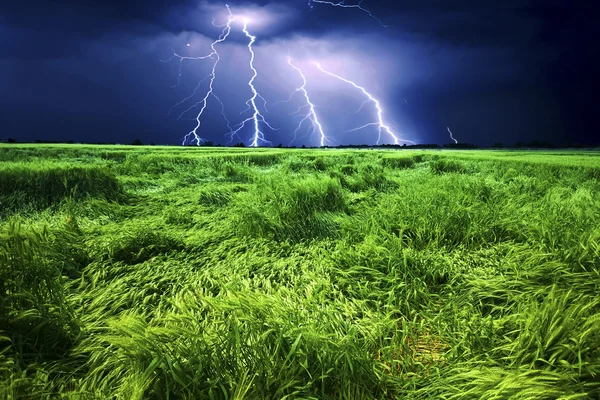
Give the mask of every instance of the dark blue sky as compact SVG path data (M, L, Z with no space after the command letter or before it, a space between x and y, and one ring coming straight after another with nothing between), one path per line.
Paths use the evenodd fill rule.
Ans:
M248 27L257 38L255 45L257 76L255 85L270 105L264 115L278 131L263 130L272 144L289 143L299 117L290 115L304 103L298 94L289 104L275 104L286 99L302 82L296 72L286 64L288 53L306 73L308 90L331 144L374 143L378 137L375 126L351 133L344 132L377 119L373 103L358 110L365 97L355 89L319 72L311 62L320 61L325 68L360 84L381 101L385 120L400 137L419 143L448 143L447 125L460 141L484 145L542 140L562 144L566 141L600 143L593 119L597 107L599 46L594 42L600 35L591 5L551 1L513 0L499 1L436 0L364 1L362 5L378 17L387 28L357 9L345 9L318 4L311 10L306 0L230 2L235 14L253 12L257 17ZM210 24L212 16L224 23L224 2L181 0L162 1L59 0L52 2L34 0L1 7L0 19L0 138L129 143L137 138L146 143L176 143L195 126L195 108L178 121L178 114L203 96L207 86L201 86L197 97L169 112L172 106L192 93L198 82L210 72L212 60L185 61L180 85L176 89L178 62L160 62L170 57L173 49L184 56L201 56L210 52L210 44L221 32ZM250 94L247 82L251 75L246 38L236 25L229 39L218 47L221 59L213 89L223 101L226 114L234 125L250 115L241 113ZM227 129L218 104L210 99L198 133L206 139L227 144ZM318 137L309 134L293 144L318 145ZM252 128L242 130L236 141L250 142ZM390 137L383 134L382 143L390 143Z

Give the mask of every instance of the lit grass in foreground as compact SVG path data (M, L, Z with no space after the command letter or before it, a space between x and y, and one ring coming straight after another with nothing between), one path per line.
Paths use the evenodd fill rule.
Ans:
M2 146L0 170L0 394L0 398L147 399L271 399L294 398L337 399L442 398L518 399L593 398L600 397L600 163L597 158L571 153L290 150L209 149L91 146Z

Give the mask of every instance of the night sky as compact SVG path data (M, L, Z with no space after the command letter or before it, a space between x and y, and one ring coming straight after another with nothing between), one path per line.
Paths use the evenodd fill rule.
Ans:
M275 130L261 129L273 144L318 146L318 134L310 134L308 120L293 141L293 131L303 117L292 114L305 103L298 92L289 103L283 103L302 82L300 75L287 64L288 55L305 72L308 93L331 144L376 144L377 126L349 132L353 129L378 120L373 102L362 105L365 96L351 86L318 71L313 62L364 87L381 102L384 120L401 139L418 143L450 143L447 126L459 141L487 146L499 141L506 145L537 140L563 145L567 142L600 143L595 117L598 111L600 29L591 2L568 2L533 0L474 1L462 0L365 0L362 5L382 22L357 9L314 4L312 10L305 0L266 1L228 1L234 15L250 16L248 30L257 37L254 46L257 77L254 84L267 103L268 113L257 103ZM178 85L178 59L166 62L174 53L195 58L211 53L210 45L223 30L212 25L227 22L225 2L194 0L31 0L4 4L0 10L0 139L130 143L136 138L145 143L178 144L196 125L197 107L182 113L202 98L209 82L201 84L195 97L176 105L193 93L199 82L209 74L214 60L184 60ZM244 104L252 95L248 85L250 56L241 23L234 23L228 40L217 45L220 56L213 92L223 101L225 115L235 125L251 115ZM206 140L226 144L229 140L220 104L210 97L197 134ZM249 123L232 141L250 143L254 128ZM384 131L380 143L394 142Z

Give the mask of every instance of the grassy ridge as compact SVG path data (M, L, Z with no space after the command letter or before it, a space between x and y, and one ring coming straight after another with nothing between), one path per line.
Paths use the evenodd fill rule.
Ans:
M36 162L23 163L15 162L5 162L0 169L0 213L30 208L37 209L48 207L68 198L77 200L87 197L101 198L107 200L118 200L123 194L120 183L112 173L102 166L72 165L66 163Z
M0 216L0 398L99 398L140 399L187 398L250 399L313 398L325 399L436 398L597 398L600 394L600 199L597 158L558 153L399 151L315 151L260 149L127 148L70 146L14 146L2 155L0 199L44 193L35 206L14 202Z

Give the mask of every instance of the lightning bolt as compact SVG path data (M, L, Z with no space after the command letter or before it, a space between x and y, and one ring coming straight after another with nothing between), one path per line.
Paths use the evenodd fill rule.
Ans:
M311 101L308 93L306 89L307 82L304 74L301 69L294 65L292 57L288 57L288 63L292 68L298 72L302 79L302 85L293 92L290 99L297 93L302 93L307 104L298 110L299 113L304 108L308 107L309 110L299 123L294 133L294 138L290 144L296 140L297 133L301 128L305 121L310 121L312 125L312 132L318 132L320 136L320 146L324 146L326 141L328 141L321 124L317 116L314 105Z
M247 27L248 23L248 19L244 19L243 31L248 38L249 38L248 49L251 55L250 65L253 75L249 81L248 84L253 94L251 98L245 103L248 105L248 109L243 112L252 109L254 114L237 125L236 124L236 129L228 133L233 139L233 136L238 134L239 131L245 127L247 123L252 121L254 126L254 134L250 146L256 147L260 144L271 144L271 142L266 139L264 134L260 128L260 123L262 123L272 130L276 130L266 120L259 110L255 100L259 98L266 104L265 99L259 94L254 85L254 81L258 75L258 73L254 65L255 54L252 46L256 40L256 37L250 34Z
M192 93L188 96L171 107L168 114L171 115L174 110L181 105L185 104L188 100L192 99L197 93L201 86L205 81L211 77L211 75L209 75L204 78L200 80L198 84ZM188 112L200 103L198 102L193 105L179 114L178 120L182 118Z
M194 57L184 56L179 55L173 48L171 48L173 55L169 59L165 60L161 60L161 62L168 63L177 58L179 61L178 73L177 84L171 86L171 88L175 88L179 86L181 81L182 73L182 68L184 60L201 60L209 58L212 58L212 54L205 56Z
M455 143L456 144L460 143L454 138L452 133L449 127L447 127L447 129L450 135L450 137Z
M221 107L221 114L225 121L226 121L227 127L229 130L230 131L232 130L231 123L231 122L227 117L225 112L225 108L224 104L220 99L220 98L213 93L212 96L220 103Z
M320 0L308 0L308 5L311 9L314 7L313 4L314 3L324 4L336 7L345 8L355 8L360 10L367 14L372 18L376 20L382 27L388 27L383 24L381 20L371 13L372 12L362 7L363 0L360 0L358 4L345 4L345 1L341 1L337 2Z
M211 53L205 56L195 57L191 57L181 56L174 51L172 56L166 63L174 59L179 59L178 81L177 86L179 85L182 73L182 65L185 60L202 60L210 58L215 60L210 74L199 82L192 94L173 106L169 113L173 112L173 109L189 100L196 95L202 83L209 78L209 85L208 90L202 99L191 106L181 113L178 119L180 119L188 112L198 106L202 106L195 119L197 123L195 127L187 134L183 137L182 145L185 145L187 142L198 145L206 141L198 135L198 131L201 125L201 118L208 104L208 99L212 96L220 103L222 111L221 113L227 123L227 126L230 127L230 122L227 118L224 111L224 105L220 99L213 93L213 85L216 78L216 69L220 60L220 56L215 46L227 39L231 31L231 24L236 20L231 12L229 5L225 4L229 15L227 23L217 27L224 27L218 39L211 43Z
M207 107L209 98L213 97L221 106L221 114L226 122L229 130L227 134L231 137L230 143L236 135L240 137L239 132L249 124L253 125L253 133L250 146L255 147L264 144L272 144L266 138L262 128L266 127L272 130L278 130L270 125L256 102L262 102L261 106L268 114L267 101L256 89L255 82L259 74L255 66L255 54L253 46L257 38L249 32L248 27L249 20L244 18L242 31L249 40L247 47L250 54L250 60L249 65L253 75L247 83L253 95L246 102L247 108L240 115L252 110L252 115L233 127L226 115L224 104L214 92L213 87L216 77L216 70L221 58L215 46L225 41L229 36L232 30L232 23L238 18L232 14L229 5L225 4L229 15L227 22L218 26L214 17L211 25L223 29L217 40L211 44L211 53L207 55L196 57L183 56L174 51L172 57L164 62L168 62L177 59L179 63L177 83L175 87L181 83L183 63L187 60L195 60L214 59L211 73L199 82L195 88L193 93L174 105L169 112L170 115L176 108L185 104L197 95L205 81L209 79L208 88L202 99L181 112L178 119L182 119L187 113L200 106L200 109L195 117L196 125L183 139L182 146L187 143L201 145L205 140L197 134L202 124L201 119ZM329 140L318 117L313 103L306 88L307 80L302 70L293 63L293 59L289 56L288 63L302 78L302 85L294 90L289 101L298 93L302 93L305 103L293 115L301 114L302 118L295 129L293 143L297 138L297 134L307 121L310 123L309 134L319 133L320 139L320 145L324 146ZM315 63L319 70L324 73L351 85L362 92L366 98L356 113L360 113L366 104L373 103L377 111L378 120L348 131L355 131L376 125L378 129L378 136L377 145L381 140L382 132L389 134L393 139L394 144L401 142L414 143L408 140L400 139L386 123L383 118L383 110L379 101L362 87L347 79L323 69L319 63ZM356 8L364 12L384 26L379 19L368 10L362 7L362 0L357 4L347 4L343 1L308 0L309 7L313 9L313 3L326 4L334 7L347 8Z
M367 97L369 101L373 103L377 111L378 120L377 122L369 123L357 128L347 131L350 132L360 130L370 126L378 126L378 137L377 144L380 143L382 131L384 131L392 137L394 141L394 144L399 144L400 141L413 144L414 142L404 139L400 139L384 121L383 116L383 110L379 101L363 88L354 82L328 71L323 68L317 61L315 64L320 71L335 78L351 85L362 92ZM361 109L365 105L366 101L361 105Z

